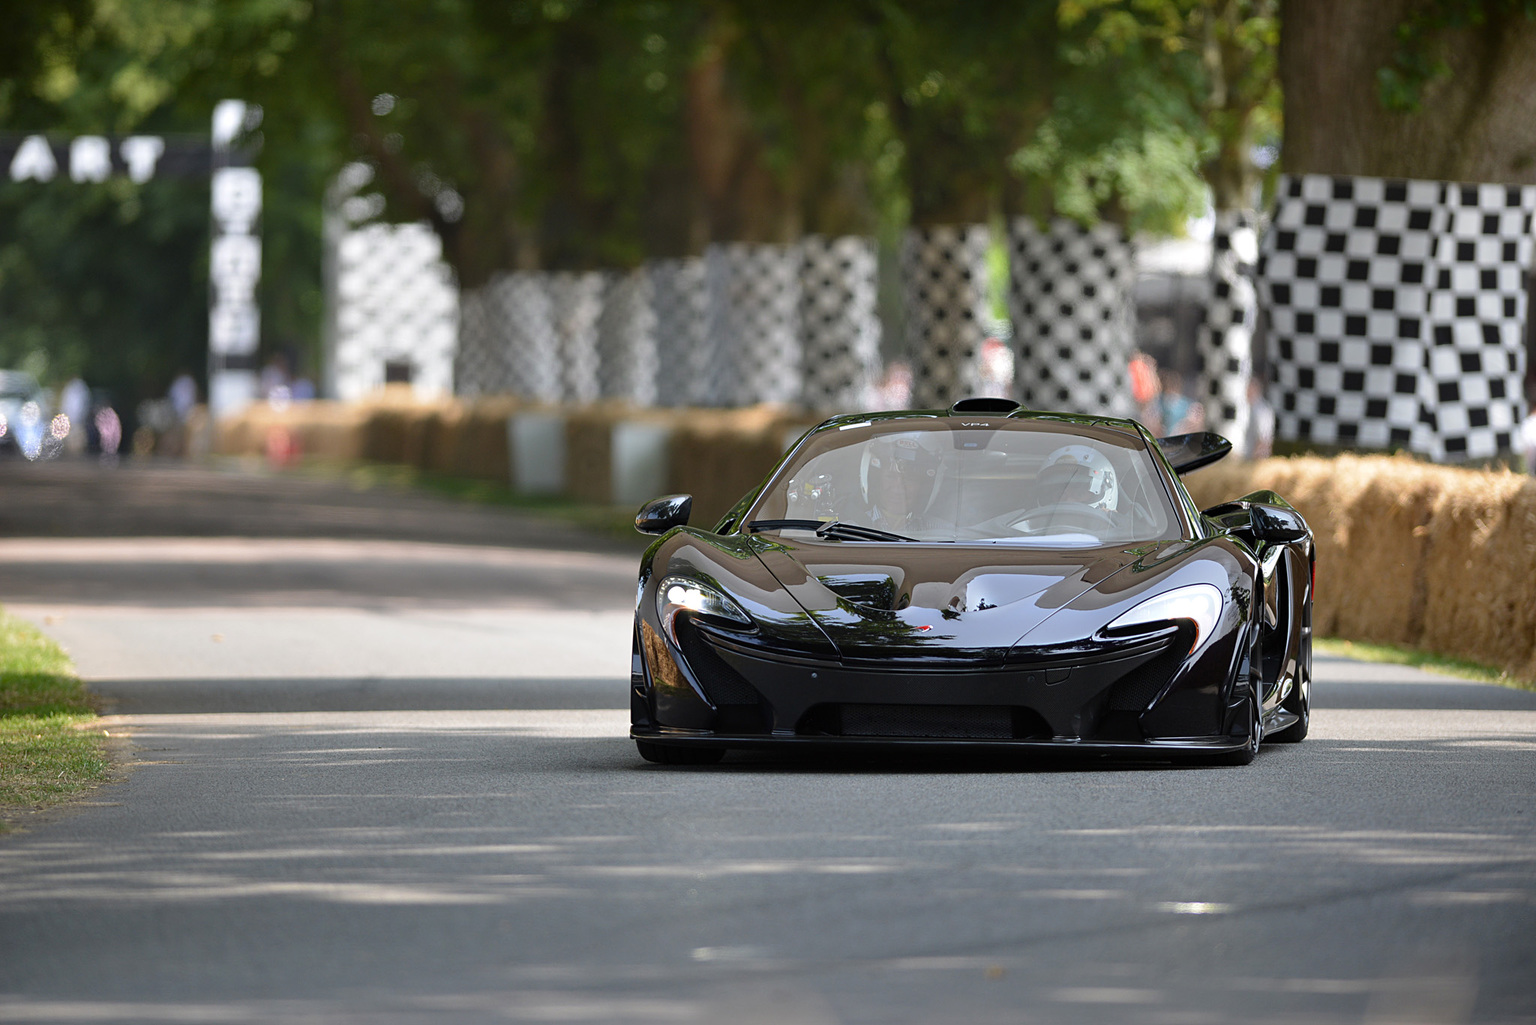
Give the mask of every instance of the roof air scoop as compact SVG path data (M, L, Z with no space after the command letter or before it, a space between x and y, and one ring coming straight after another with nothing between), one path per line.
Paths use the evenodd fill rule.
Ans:
M1019 403L1009 399L997 397L970 397L956 401L949 409L950 415L995 415L1006 416L1020 409Z

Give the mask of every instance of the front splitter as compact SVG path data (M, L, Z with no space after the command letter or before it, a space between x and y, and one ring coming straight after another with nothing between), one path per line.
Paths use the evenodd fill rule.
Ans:
M1223 737L1204 737L1122 742L1085 741L1074 739L1001 739L819 736L795 735L725 735L709 732L679 730L662 727L651 730L630 730L631 739L682 747L722 748L737 750L847 750L894 749L931 753L969 751L998 753L1007 752L1071 755L1109 755L1149 757L1208 756L1245 750L1247 741Z

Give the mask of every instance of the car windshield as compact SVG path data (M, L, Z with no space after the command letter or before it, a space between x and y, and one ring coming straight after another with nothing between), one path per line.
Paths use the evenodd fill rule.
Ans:
M748 514L748 530L814 530L839 540L880 540L872 530L915 541L1067 546L1121 545L1181 536L1177 518L1150 452L1141 436L1114 428L1029 420L1002 420L984 427L947 418L889 420L847 425L817 433L776 476Z

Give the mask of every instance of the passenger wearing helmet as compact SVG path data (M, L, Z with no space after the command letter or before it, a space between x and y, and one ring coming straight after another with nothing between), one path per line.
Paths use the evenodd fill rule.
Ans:
M1103 453L1089 445L1075 444L1056 449L1048 455L1037 479L1039 505L1069 503L1089 506L1107 513L1115 511L1118 505L1119 493L1117 477L1113 465Z
M911 433L890 437L879 437L868 443L862 461L860 481L868 508L868 525L896 532L924 529L928 526L926 513L938 490L941 456L925 439Z

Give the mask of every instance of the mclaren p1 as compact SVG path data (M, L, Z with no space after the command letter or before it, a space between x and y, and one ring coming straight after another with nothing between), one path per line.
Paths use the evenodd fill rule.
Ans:
M762 483L709 528L689 526L690 496L668 495L642 507L635 526L658 537L643 556L638 583L631 685L632 737L645 760L671 764L711 764L729 749L891 745L946 749L981 746L1249 763L1262 743L1303 740L1309 723L1314 545L1305 519L1278 494L1263 490L1201 511L1180 477L1229 453L1230 442L1211 432L1157 439L1134 420L1027 410L1003 399L967 399L948 409L837 416L806 432Z

